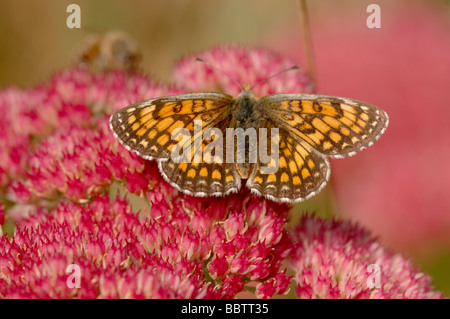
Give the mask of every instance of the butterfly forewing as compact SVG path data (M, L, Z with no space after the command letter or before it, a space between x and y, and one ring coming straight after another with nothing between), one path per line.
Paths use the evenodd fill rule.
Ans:
M172 138L172 134L178 129L186 129L194 137L194 125L195 121L201 121L204 128L214 126L227 119L231 112L230 107L231 97L225 94L215 93L201 93L199 94L191 94L177 95L154 99L149 100L134 104L120 110L113 114L110 120L110 125L114 133L121 143L128 149L147 159L151 159L166 160L170 158L173 149L178 142L177 140Z
M314 149L321 154L337 158L354 155L359 151L372 145L386 129L388 122L388 117L386 113L377 107L364 102L351 99L331 96L296 94L275 94L261 98L256 107L260 108L265 111L268 116L281 127L286 128L289 132L307 143Z

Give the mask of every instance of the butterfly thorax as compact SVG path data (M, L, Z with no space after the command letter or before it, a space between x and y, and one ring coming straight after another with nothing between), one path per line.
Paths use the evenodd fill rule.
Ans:
M234 109L233 119L235 123L235 127L240 127L244 129L251 127L258 127L259 122L263 119L255 111L254 105L258 102L257 101L252 92L248 90L243 90L232 102L232 109Z

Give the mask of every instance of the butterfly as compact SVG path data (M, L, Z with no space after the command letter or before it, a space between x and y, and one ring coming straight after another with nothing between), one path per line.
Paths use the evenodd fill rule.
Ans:
M353 99L333 96L305 94L272 94L257 99L252 92L241 87L241 93L236 97L223 93L191 93L154 98L131 105L116 112L110 117L110 127L114 135L125 148L148 160L156 160L161 174L167 181L181 192L196 196L225 196L239 191L244 183L253 193L275 201L293 203L305 200L317 194L326 184L330 175L329 158L340 158L353 155L370 146L386 131L389 116L381 109L373 105ZM244 144L231 143L235 136L227 134L228 129L243 130L264 128L268 130L265 141L260 135L252 142L247 138ZM274 163L264 163L259 159L250 162L250 152L263 145L277 154L276 169L268 173L263 170ZM208 130L213 128L222 135L223 143L213 152L203 152L217 140L211 137L204 138ZM191 146L181 159L173 159L174 149L178 155L180 143L184 146L197 144L197 148ZM188 133L186 139L174 139L174 133L181 130ZM224 160L223 154L236 155L235 161ZM238 153L243 154L244 161L236 161ZM202 126L195 125L201 120Z

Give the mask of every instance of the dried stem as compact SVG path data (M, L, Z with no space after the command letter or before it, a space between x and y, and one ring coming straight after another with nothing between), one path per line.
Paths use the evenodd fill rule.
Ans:
M310 31L309 24L309 20L306 0L298 0L299 13L301 26L302 39L304 51L306 57L307 71L310 78L315 87L316 84L316 73L314 60L313 55L313 51Z

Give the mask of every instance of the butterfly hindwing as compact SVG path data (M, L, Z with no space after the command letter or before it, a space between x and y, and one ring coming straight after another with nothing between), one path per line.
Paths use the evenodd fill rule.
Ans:
M234 163L226 163L225 158L227 141L226 140L226 130L230 124L226 119L214 127L217 131L216 139L211 136L215 134L207 134L204 130L202 135L188 141L187 146L191 146L185 154L187 154L183 159L176 162L172 159L159 162L159 168L164 178L179 190L191 195L202 196L222 196L239 190L241 186L241 179ZM211 145L215 142L217 144Z
M329 164L326 158L322 155L313 150L311 146L303 140L299 140L288 131L269 120L265 124L266 127L278 127L279 137L277 137L279 144L277 169L272 173L265 173L264 169L268 165L259 161L253 170L246 184L252 192L269 198L275 201L290 202L299 202L309 198L319 192L325 185L329 178L330 170ZM272 134L271 138L275 138Z

